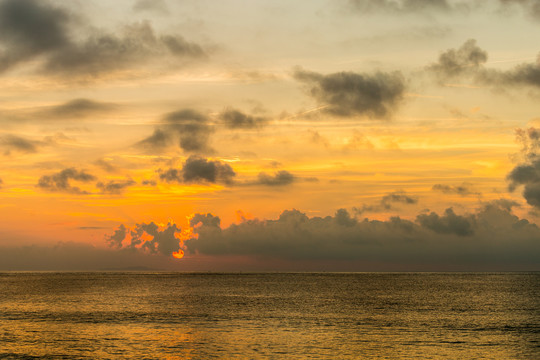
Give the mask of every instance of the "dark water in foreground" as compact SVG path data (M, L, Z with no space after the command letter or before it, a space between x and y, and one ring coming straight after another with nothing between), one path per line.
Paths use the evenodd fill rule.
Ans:
M306 273L227 274L142 273L0 273L0 359L122 359L291 358L363 358L540 359L540 273L470 274L395 274L373 273L347 274Z

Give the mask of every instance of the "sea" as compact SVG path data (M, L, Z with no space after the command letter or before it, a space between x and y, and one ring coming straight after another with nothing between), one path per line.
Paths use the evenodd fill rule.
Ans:
M120 272L59 273L47 272L0 272L0 359L397 359L540 359L540 273L198 273Z

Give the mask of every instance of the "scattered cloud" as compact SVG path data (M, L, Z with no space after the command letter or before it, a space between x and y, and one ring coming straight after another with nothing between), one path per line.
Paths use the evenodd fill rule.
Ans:
M467 79L477 85L488 86L495 88L501 88L511 86L524 86L540 87L540 59L533 63L522 63L509 70L505 71L487 68L485 65L488 59L488 53L479 47L474 39L468 39L462 46L457 49L449 49L441 54L437 62L427 67L427 71L434 75L440 83L455 81L459 79Z
M163 150L170 146L176 141L181 149L187 152L198 152L209 153L214 152L208 144L210 135L214 130L207 116L192 109L185 109L167 114L163 119L162 123L155 128L153 134L145 139L137 143L137 145L156 151Z
M77 26L80 22L74 12L47 1L27 0L4 0L0 5L0 44L3 48L0 58L0 71L5 71L16 66L36 60L40 61L40 71L49 74L76 76L97 76L103 73L121 69L153 60L161 60L168 56L178 59L200 59L205 57L206 53L200 45L188 41L178 35L157 35L148 22L136 23L126 26L115 34L93 28L89 30ZM85 36L74 36L85 32Z
M178 169L172 168L170 168L165 171L160 171L160 173L159 178L163 181L170 182L168 183L175 182L179 182L179 183L183 182L182 173L182 171Z
M236 174L230 165L227 164L220 161L212 161L196 156L190 156L186 161L183 167L183 178L185 182L195 182L206 181L214 183L216 182L220 182L228 184L232 183L233 179Z
M295 176L289 172L285 170L279 170L275 174L271 175L264 172L259 173L256 183L257 184L269 186L283 186L291 184L297 180Z
M159 128L155 128L153 134L148 137L137 143L136 146L140 146L154 150L162 149L167 147L170 145L172 138L171 134L166 131Z
M513 168L507 176L509 183L509 190L513 191L519 186L523 185L523 196L529 205L531 205L537 209L540 209L540 155L538 151L540 148L540 129L532 128L525 130L519 129L517 132L517 139L522 143L521 162Z
M407 195L404 191L395 191L397 192L390 193L382 197L381 203L384 204L389 207L391 203L415 204L418 202L418 198Z
M229 185L233 183L236 174L230 165L218 160L209 160L200 156L192 155L185 162L181 170L171 168L160 173L160 179L167 182L192 183L223 183Z
M118 168L110 163L111 162L105 159L99 159L93 163L105 171L109 173L114 173L118 172Z
M405 191L396 191L383 196L378 204L372 205L363 205L362 208L353 208L354 212L359 215L366 212L377 212L389 210L393 209L393 205L400 203L406 205L412 205L418 203L418 197L408 195Z
M360 74L352 72L341 72L325 75L299 69L294 72L295 78L308 86L310 95L318 102L325 107L321 110L330 114L343 117L358 116L364 116L374 119L388 119L403 100L406 87L404 77L398 72L389 73L377 72L373 74Z
M87 99L82 98L78 99L74 99L60 105L49 107L43 110L39 111L33 116L38 117L43 117L57 119L63 119L82 118L98 114L101 114L112 111L117 108L117 105L111 103L99 102Z
M113 180L106 182L99 182L95 185L101 192L105 193L114 194L118 194L122 193L125 189L136 184L136 182L131 179L127 179L125 180L119 181Z
M154 180L144 180L140 183L143 185L148 186L156 186L157 184L158 183Z
M22 153L33 153L37 152L39 146L43 144L41 143L43 142L30 140L19 136L9 134L0 136L0 144L4 149L4 155L10 155L12 151Z
M170 55L177 57L201 58L206 56L204 51L199 45L186 41L182 36L167 35L157 36L149 23L144 22L133 24L124 28L120 36L104 33L94 33L82 43L70 46L63 50L53 53L45 65L44 71L48 73L69 75L82 73L96 76L104 72L117 70L162 56Z
M435 73L439 77L441 81L445 81L453 79L464 74L473 74L482 68L483 64L487 62L488 56L487 52L478 47L475 39L468 39L459 49L450 49L440 54L437 62L428 67L428 71Z
M107 194L120 194L127 188L136 184L136 182L131 179L120 180L98 181L97 177L83 170L78 170L72 167L64 169L56 173L49 175L44 175L39 178L37 186L44 190L54 192L62 192L74 194L90 194L95 192L81 189L79 186L73 186L71 182L75 181L81 183L88 184L96 182L95 186L92 190L98 189L100 193Z
M5 0L0 3L0 43L3 47L0 57L0 71L4 71L21 62L30 60L38 56L52 53L69 47L70 41L68 34L68 28L71 18L67 11L49 4L45 1L23 0Z
M238 110L232 108L228 108L219 114L219 118L227 128L232 129L248 129L259 128L263 126L268 122L268 118L258 116L250 115L244 113Z
M40 140L31 139L17 135L11 134L0 135L0 148L4 148L4 155L8 156L13 153L26 154L36 153L44 147L51 146L56 146L73 145L77 143L75 139L67 136L61 132L57 132L57 133L45 136Z
M86 183L96 180L96 177L82 170L78 170L74 168L66 168L57 173L50 175L45 175L40 178L37 186L44 190L55 192L65 192L75 194L88 194L88 192L70 184L70 180Z
M463 196L474 195L480 195L480 192L473 191L472 184L465 182L460 185L455 185L437 184L433 185L432 190L441 192L447 194L455 194Z

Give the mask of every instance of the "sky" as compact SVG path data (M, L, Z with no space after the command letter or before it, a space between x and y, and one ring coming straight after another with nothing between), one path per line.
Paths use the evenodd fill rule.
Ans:
M336 0L285 1L127 0L108 1L0 0L0 270L116 270L137 269L178 271L540 271L540 42L540 4L535 0Z

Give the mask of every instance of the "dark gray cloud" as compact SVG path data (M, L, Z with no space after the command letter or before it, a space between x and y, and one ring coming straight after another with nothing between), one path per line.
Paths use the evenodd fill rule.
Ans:
M433 72L439 76L441 80L446 80L455 78L464 74L473 74L482 68L483 64L485 64L488 58L487 52L478 47L475 39L468 39L459 49L450 49L440 54L438 61L430 66L428 70Z
M30 140L25 138L14 135L9 134L0 136L0 144L4 149L4 154L7 155L11 154L12 151L23 153L33 153L37 152L39 146L43 144L41 143L43 142Z
M356 214L360 215L365 212L376 212L389 210L393 209L393 204L397 204L412 205L418 203L418 198L414 196L409 195L403 191L396 191L383 196L378 204L370 205L363 205L362 208L353 208Z
M114 232L112 235L108 235L104 237L109 246L115 248L121 248L123 240L126 238L127 233L127 229L122 223Z
M516 129L516 139L521 145L520 153L525 161L530 160L535 160L540 154L540 129L532 127L527 129Z
M488 59L488 53L479 47L474 39L468 39L462 46L457 49L449 49L441 54L437 62L427 67L428 72L432 73L436 77L439 82L443 83L460 79L468 79L477 85L488 86L495 88L505 88L511 86L523 86L540 87L540 62L519 64L512 69L504 71L487 68L485 65Z
M513 69L505 72L490 70L480 75L480 80L497 85L514 85L512 86L523 85L536 87L540 87L540 55L536 63L526 63L518 65Z
M87 183L96 180L96 177L82 170L78 170L74 168L66 168L57 173L40 177L37 186L44 190L56 192L64 192L76 194L88 194L88 192L83 190L76 186L72 186L70 183L71 180Z
M436 213L432 212L429 214L422 214L418 215L416 220L421 226L440 234L455 234L461 236L473 235L474 232L473 227L475 219L471 216L466 217L455 214L452 208L445 209L444 215L440 216Z
M179 135L179 144L182 149L186 151L209 151L208 143L209 135L213 131L211 126L209 124L209 119L204 115L193 110L188 109L168 114L165 119L167 121L169 129L174 129Z
M406 86L403 76L398 72L391 73L379 72L372 74L361 74L350 72L342 72L324 75L318 73L301 70L297 70L294 75L296 79L308 85L310 95L324 107L324 111L339 116L347 117L352 116L365 116L375 119L382 119L389 118L403 100Z
M60 105L55 106L39 111L33 116L37 117L58 118L62 119L69 118L81 118L112 111L118 107L114 104L95 101L81 98L82 99L74 99Z
M44 67L45 71L49 73L66 74L84 74L92 76L96 76L103 72L116 70L163 56L171 55L177 57L200 58L205 57L205 53L199 45L186 41L182 36L165 35L157 36L149 23L144 22L130 25L124 29L120 36L104 33L94 33L82 43L73 45L51 54Z
M259 173L256 183L257 184L269 186L283 186L291 184L297 180L295 176L289 172L285 170L279 170L274 175L270 175L264 172Z
M160 173L160 179L167 182L202 183L217 183L232 184L236 175L236 174L230 165L218 160L209 160L205 158L193 155L185 161L181 170L171 168Z
M161 60L168 56L178 59L201 59L207 55L200 45L188 41L178 35L157 35L150 24L146 22L132 24L114 34L94 29L88 31L85 37L78 36L79 40L75 41L76 35L84 33L85 29L75 27L79 22L73 12L52 4L47 1L27 0L5 0L0 3L0 45L2 49L0 56L0 70L6 70L17 65L34 60L42 61L41 71L61 75L94 77L106 72L120 69L152 60Z
M210 135L214 130L207 116L192 109L185 109L170 113L164 116L161 124L155 128L153 134L145 139L137 143L137 145L156 151L162 150L177 142L180 147L187 152L203 152L207 153L214 152L208 144Z
M160 128L156 128L150 136L137 143L136 146L140 146L154 150L164 149L170 145L173 139L174 134L165 130Z
M518 186L523 185L523 197L526 199L527 203L537 208L540 208L540 159L535 159L535 160L518 165L512 169L512 171L506 176L510 183L509 188L510 191L514 191Z
M320 217L310 217L297 210L285 210L277 220L247 220L221 229L219 217L211 214L197 214L190 225L197 236L183 242L188 254L211 255L216 256L231 255L255 256L261 258L305 260L310 259L329 259L342 260L421 263L458 265L464 263L475 264L504 262L540 264L540 230L537 226L515 216L509 209L495 202L485 204L474 214L458 215L448 208L442 216L434 213L420 215L415 222L395 217L385 221L369 220L357 221L344 209L338 210L334 216Z
M169 223L163 228L161 228L153 222L138 224L132 229L127 229L125 225L121 225L115 230L113 234L105 237L105 239L110 246L118 249L124 247L127 249L138 250L154 254L159 254L169 256L180 250L180 240L175 236L182 230L174 224ZM129 234L129 244L123 245L124 240L128 241Z
M433 185L432 190L437 191L439 191L446 194L457 194L462 196L475 195L480 195L480 193L473 191L472 184L464 182L460 185L455 185L437 184Z
M512 186L527 184L535 183L540 181L540 159L538 159L526 164L522 164L515 167L508 175L508 179L512 181ZM513 187L510 189L513 190Z
M357 219L351 216L349 213L346 209L341 208L337 210L334 216L334 219L335 223L341 226L351 227L357 225L358 223Z
M507 199L499 199L489 202L493 205L492 206L500 208L508 212L511 212L514 207L518 207L517 208L521 207L521 205L515 201Z
M183 182L182 171L183 170L172 168L170 168L165 171L161 171L159 177L162 181L171 182L179 182L179 183Z
M408 195L403 191L395 191L397 192L390 193L384 196L383 197L381 201L382 204L400 203L407 204L416 204L419 200L415 197L413 197Z
M38 56L67 48L70 44L68 33L68 27L71 17L67 11L51 5L45 1L23 0L5 0L0 3L0 43L3 47L0 56L0 71L5 70L20 62L30 60Z
M456 12L465 12L469 10L469 5L473 2L460 2L444 0L349 0L348 4L351 9L363 14L368 14L376 12L380 12L397 14L412 13L420 13L439 12L443 13Z
M115 194L119 194L123 192L127 188L136 184L136 182L131 179L127 179L122 181L117 181L113 180L106 182L99 182L95 185L103 193Z
M212 227L219 227L220 225L220 218L209 213L205 214L197 213L190 220L190 226L193 227L207 226Z
M507 177L509 184L509 190L513 191L519 186L523 186L523 196L529 204L540 210L540 155L538 151L540 148L540 129L532 128L525 130L517 130L517 137L522 145L521 155L522 161L511 170Z
M77 194L88 194L95 193L96 189L102 194L120 194L127 189L127 188L136 184L134 180L130 179L120 180L98 181L99 179L95 176L86 172L85 170L78 170L75 168L67 168L50 175L44 175L40 177L37 186L43 190L55 192L63 192ZM95 182L95 187L92 191L86 190L82 190L80 187L71 185L71 181L75 181L88 184Z
M259 128L263 126L268 122L268 118L251 115L246 114L236 109L228 108L219 114L219 118L224 124L227 128L234 129L248 129Z
M183 175L183 180L186 182L198 182L205 181L213 183L218 182L229 184L233 183L233 179L236 174L230 165L227 164L220 161L212 161L196 156L190 156L186 161L182 169Z

